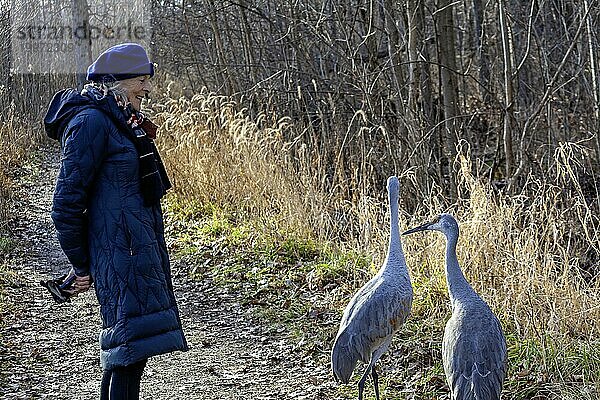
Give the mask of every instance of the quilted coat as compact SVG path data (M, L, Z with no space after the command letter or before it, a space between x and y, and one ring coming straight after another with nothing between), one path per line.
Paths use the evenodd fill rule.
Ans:
M55 94L44 121L47 135L61 141L62 159L53 200L52 218L56 228L60 245L79 276L91 274L100 308L102 320L102 330L100 335L101 363L104 369L126 366L152 356L178 350L186 351L187 347L173 291L170 267L164 236L163 214L159 204L146 208L141 197L138 170L138 157L133 143L129 138L124 115L112 96L96 97L90 94L84 95L70 89Z

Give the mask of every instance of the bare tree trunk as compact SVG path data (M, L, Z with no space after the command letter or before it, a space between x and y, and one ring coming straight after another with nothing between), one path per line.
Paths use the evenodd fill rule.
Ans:
M181 6L182 21L186 34L189 45L188 50L190 52L194 67L196 70L197 75L199 79L203 79L203 75L200 68L198 57L194 44L193 37L193 30L190 26L190 22L188 16L188 11L186 5L186 1L184 0ZM190 85L193 91L197 91L194 85L194 81L190 79ZM220 70L216 73L221 74ZM220 80L222 85L223 79Z
M363 38L368 58L367 65L373 65L377 62L378 52L378 46L376 33L375 20L375 14L376 10L375 7L374 0L368 0L368 6L364 13L363 17L364 23L364 38Z
M409 89L408 94L408 106L411 111L416 112L418 105L419 72L419 64L418 45L421 41L420 33L422 28L419 24L420 20L417 15L418 13L418 4L421 0L408 0L407 3L408 39L408 54L409 58L408 69L408 85ZM391 3L391 0L387 1Z
M600 95L598 85L597 65L596 54L594 50L594 38L593 36L594 32L592 28L592 17L589 11L589 0L584 0L584 6L587 17L586 25L587 31L587 40L590 63L590 70L594 102L595 136L596 154L597 160L600 160Z
M441 88L443 96L444 119L444 123L446 130L446 145L445 154L448 162L449 188L449 193L452 198L456 198L457 192L455 173L453 166L457 153L457 145L459 134L459 125L457 120L458 112L458 96L456 76L456 60L454 26L453 9L454 3L449 0L439 0L436 14L437 38L439 53Z
M474 15L473 25L474 33L473 31L474 40L476 47L476 56L479 69L479 92L483 103L487 105L491 103L490 86L490 77L489 58L486 50L485 49L485 34L483 28L484 12L482 0L472 0L473 8L473 17Z
M255 64L252 45L252 40L251 29L246 12L246 0L242 0L239 5L239 9L241 20L241 28L243 33L242 40L246 65L246 72L248 77L250 78L251 82L257 82L256 76L254 72L255 68L254 64Z
M395 88L395 96L391 99L395 112L399 115L403 115L404 105L402 91L402 87L405 80L404 74L402 69L400 53L400 35L396 23L396 13L394 9L394 2L391 0L385 0L384 7L385 29L387 38L389 57L392 67L393 84ZM405 137L407 132L406 124L398 118L397 134L401 137ZM409 103L408 108L414 110L415 108Z
M215 42L216 55L217 55L219 75L221 76L221 84L225 84L226 94L231 95L234 89L231 81L230 80L231 77L228 70L228 65L224 53L224 48L221 35L221 31L216 18L217 9L214 0L210 0L209 17L210 25L214 36Z
M385 0L385 30L388 37L388 50L390 59L392 66L395 88L399 96L401 92L401 87L404 80L403 72L401 67L400 48L400 36L396 24L396 14L394 8L394 1L390 0Z
M422 149L420 155L427 167L426 176L436 176L435 183L444 182L444 172L440 161L443 157L440 153L443 146L440 142L440 130L435 128L436 124L432 109L432 96L431 79L429 71L429 59L427 45L423 39L425 29L424 24L424 13L423 0L408 0L405 9L407 22L408 40L407 46L408 50L408 105L409 115L414 117L407 123L419 132L419 137L411 137L412 144L421 142L423 137L428 136L434 140L427 140L428 145ZM423 179L422 183L423 187L429 187L434 183L429 179Z
M419 91L422 104L423 113L427 122L430 126L434 126L436 123L433 106L432 84L430 66L430 58L429 46L423 39L423 34L425 31L425 19L424 0L419 0L416 4L415 22L417 27L417 32L420 38L421 46L417 54L418 62L418 69L420 77L419 81L420 87Z
M499 18L502 41L504 64L504 110L503 133L503 141L505 156L505 175L507 179L511 178L514 161L512 142L512 135L514 115L514 102L513 77L513 66L512 62L513 56L513 52L512 43L509 36L509 28L507 24L505 8L503 4L504 0L499 0Z
M329 21L328 28L329 26L329 33L332 43L337 43L338 37L338 31L336 23L334 14L335 8L333 4L334 0L327 0L325 5L326 9L326 14ZM330 65L328 73L328 77L336 74L339 69L338 64L338 55L334 52L330 52L329 59Z
M72 13L73 25L75 29L83 25L85 32L84 38L78 38L74 40L74 52L77 81L78 88L82 88L86 81L86 76L87 68L90 64L92 59L91 50L91 38L87 31L89 28L89 8L86 0L73 0L72 5L73 6Z

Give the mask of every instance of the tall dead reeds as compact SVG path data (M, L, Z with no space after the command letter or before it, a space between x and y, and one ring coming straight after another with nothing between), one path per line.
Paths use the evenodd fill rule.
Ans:
M304 140L303 127L294 124L290 119L261 114L252 119L236 104L224 97L202 92L189 99L170 99L154 105L157 119L162 125L159 141L179 195L238 211L247 218L268 221L274 232L291 232L374 254L376 263L381 259L387 232L384 217L386 210L383 185L366 184L356 172L381 169L397 174L393 166L382 164L380 159L366 151L359 165L341 161L334 165L322 158L318 148ZM460 200L449 207L436 196L443 191L430 191L413 213L401 215L401 226L408 227L441 212L450 211L460 220L461 232L458 254L466 274L475 287L489 302L513 334L542 340L548 334L554 337L592 338L600 335L600 282L592 271L598 271L598 264L583 267L582 258L599 247L598 219L573 170L586 159L586 143L560 145L556 153L554 174L529 178L528 192L513 196L504 195L474 175L467 146L462 143L458 150L461 168L458 176ZM418 297L444 296L443 238L431 234L406 238L405 246ZM351 176L353 187L362 187L360 193L350 193L343 188ZM415 172L408 169L400 179L409 184ZM344 144L349 147L368 146L368 142L359 140ZM329 171L343 169L335 181ZM401 199L401 204L415 199ZM354 130L349 135L361 135Z

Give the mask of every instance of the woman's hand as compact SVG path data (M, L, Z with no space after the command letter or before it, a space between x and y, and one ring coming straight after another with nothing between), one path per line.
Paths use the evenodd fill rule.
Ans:
M90 289L92 284L92 280L90 275L82 276L77 276L72 268L65 280L67 280L75 275L75 280L68 289L64 291L72 295L76 295L84 292Z

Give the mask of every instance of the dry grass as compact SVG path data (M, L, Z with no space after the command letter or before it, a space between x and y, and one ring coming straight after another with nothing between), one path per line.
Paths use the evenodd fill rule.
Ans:
M509 338L512 354L520 365L513 365L513 374L528 368L528 360L540 363L535 368L550 385L566 383L579 373L597 385L600 368L598 353L593 351L595 340L600 334L600 281L594 272L598 270L597 260L585 261L600 248L598 215L578 181L576 171L588 157L585 143L563 143L554 154L554 169L543 177L530 177L527 193L511 197L502 195L473 176L468 146L463 143L459 156L462 200L450 207L433 192L413 215L401 215L401 226L407 228L445 210L453 213L460 223L459 259L468 278L500 317ZM332 167L319 157L318 149L302 140L302 127L294 126L291 120L263 114L252 120L230 99L203 92L190 99L172 99L153 105L157 120L162 126L159 142L179 195L232 210L250 220L261 220L272 234L283 235L289 232L315 240L333 243L341 249L354 249L373 255L375 265L382 261L387 241L387 230L384 184L345 197L339 195L343 179L332 181L325 171ZM405 250L415 286L416 296L414 313L417 318L446 318L448 313L443 262L444 241L441 235L423 234L405 238ZM363 158L361 166L345 165L351 169L382 168L376 155ZM583 371L568 367L568 361L556 361L563 356L567 359L584 359ZM410 169L400 179L406 183L414 179ZM524 343L534 343L535 351L523 351ZM358 142L352 146L363 146L367 144Z
M3 110L3 116L0 120L0 234L6 229L6 225L9 215L9 201L12 195L13 180L11 176L15 169L23 163L30 154L31 149L41 140L41 135L39 132L39 126L34 126L15 117L14 110Z
M301 232L310 236L316 228L324 228L320 233L327 231L328 222L321 219L327 214L316 212L327 199L326 195L317 190L315 184L320 177L301 173L302 169L308 171L307 158L301 153L292 160L289 148L291 144L282 142L283 132L291 128L289 118L274 120L263 114L253 121L236 109L236 105L226 98L205 93L195 96L191 99L168 100L163 104L155 106L162 133L159 143L163 150L165 161L173 177L176 190L181 194L201 202L214 204L227 209L234 207L257 219L270 222L275 230Z
M532 181L531 185L536 187L536 197L509 197L499 196L472 176L468 157L463 155L461 172L464 186L469 194L463 206L454 206L451 211L461 223L461 235L458 250L463 269L477 291L483 294L511 331L521 336L542 338L546 333L592 339L600 334L600 290L598 278L584 279L581 269L580 258L590 248L597 249L599 244L599 221L586 204L582 195L576 194L568 199L571 206L560 208L556 206L564 188L539 181ZM410 265L425 265L431 268L427 275L443 270L443 238L426 236L412 237L406 239L406 250ZM561 172L569 168L568 159L566 164L557 165ZM433 209L427 213L436 214L445 210ZM581 220L572 220L575 215Z

